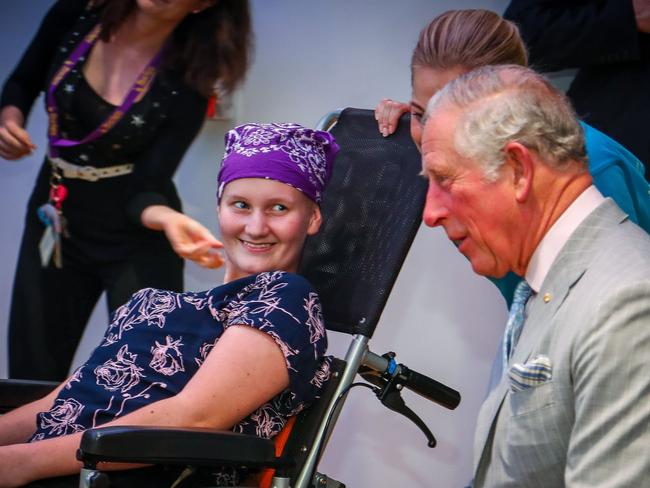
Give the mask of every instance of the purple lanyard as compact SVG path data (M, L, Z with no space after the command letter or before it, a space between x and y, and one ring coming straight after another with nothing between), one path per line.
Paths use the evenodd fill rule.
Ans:
M54 96L54 92L62 80L95 43L101 30L99 23L84 38L59 69L53 78L47 92L46 101L49 123L48 136L50 157L58 157L58 147L72 147L92 141L104 134L116 125L133 104L139 102L145 94L157 71L160 64L164 48L159 51L150 61L140 74L130 89L121 105L114 110L98 127L85 137L78 141L62 138L59 134L59 117Z

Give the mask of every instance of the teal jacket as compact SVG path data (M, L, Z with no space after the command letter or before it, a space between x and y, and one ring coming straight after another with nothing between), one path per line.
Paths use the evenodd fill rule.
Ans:
M650 233L650 185L644 177L644 165L629 151L613 139L585 123L581 122L584 131L590 172L595 186L606 197L611 197L624 212L629 216L631 220ZM509 273L504 278L492 280L500 290L506 300L509 309L515 288L521 278L513 273Z

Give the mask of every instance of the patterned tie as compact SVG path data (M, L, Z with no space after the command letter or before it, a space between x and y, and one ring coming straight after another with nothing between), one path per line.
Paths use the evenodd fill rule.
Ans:
M507 371L508 362L512 355L522 330L524 321L524 312L526 303L532 293L532 289L524 279L516 287L512 304L510 309L503 340L503 372Z

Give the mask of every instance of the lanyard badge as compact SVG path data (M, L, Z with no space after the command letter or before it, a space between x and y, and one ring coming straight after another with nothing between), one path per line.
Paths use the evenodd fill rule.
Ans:
M161 62L164 47L154 56L140 74L122 102L100 125L81 140L74 140L63 138L60 134L59 115L54 95L56 89L64 78L88 52L97 40L101 31L101 25L97 24L82 40L54 75L46 93L46 103L48 115L48 127L49 157L54 158L58 157L59 147L73 147L93 141L103 135L115 126L135 103L139 102L148 90L157 72ZM66 220L62 212L62 204L69 192L62 182L63 177L60 169L53 165L50 183L49 202L38 208L38 216L46 227L45 231L39 245L39 249L42 267L47 267L51 260L56 268L63 268L61 237L69 237L67 229Z

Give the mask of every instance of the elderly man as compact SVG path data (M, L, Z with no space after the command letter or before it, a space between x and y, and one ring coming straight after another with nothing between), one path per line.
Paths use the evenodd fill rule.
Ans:
M647 366L650 356L650 236L631 222L611 199L606 199L593 187L587 168L582 131L567 100L542 77L527 68L505 66L481 68L451 82L430 100L422 145L423 171L430 183L423 219L428 226L441 226L480 275L500 277L512 270L524 279L518 288L504 336L503 352L504 372L498 385L490 392L480 412L475 439L474 487L650 487L650 377Z

